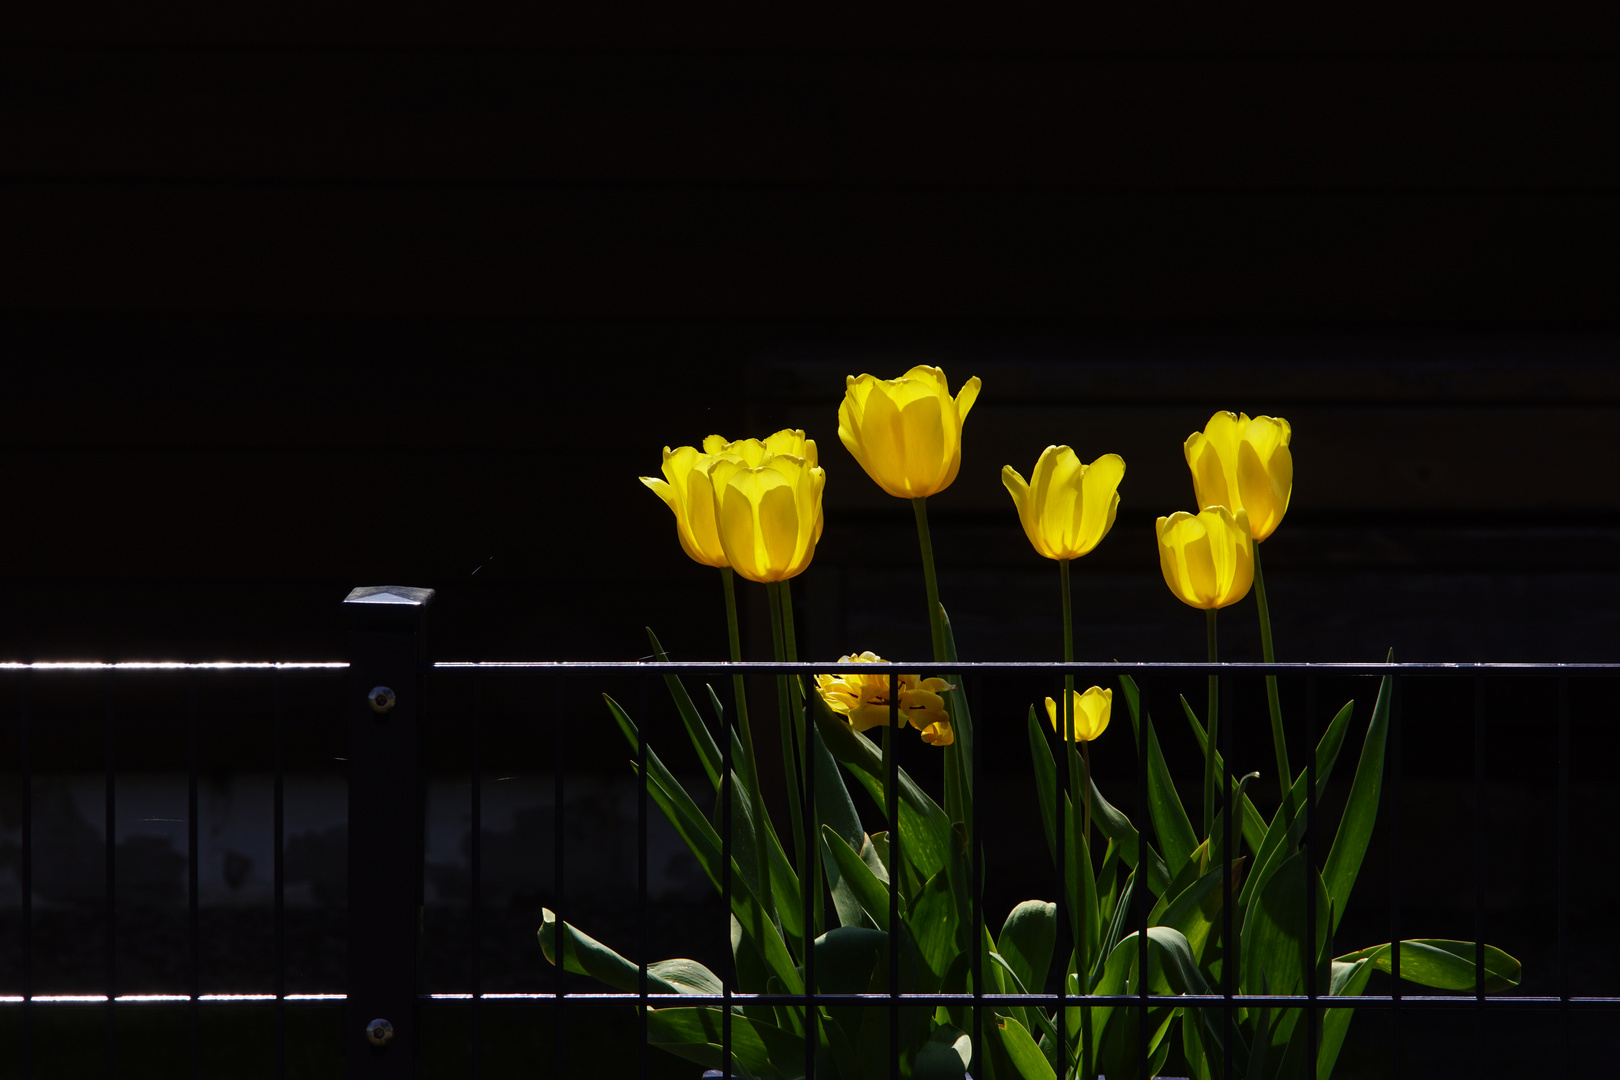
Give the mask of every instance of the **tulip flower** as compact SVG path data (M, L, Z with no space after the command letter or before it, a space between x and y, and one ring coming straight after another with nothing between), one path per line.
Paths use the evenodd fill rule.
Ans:
M1247 513L1240 509L1234 514L1222 505L1200 511L1197 515L1181 512L1157 519L1156 529L1161 566L1165 581L1177 598L1192 607L1207 610L1228 607L1248 594L1253 578L1253 560Z
M890 676L887 672L870 674L822 674L815 677L816 691L832 711L844 717L857 732L885 726L890 722ZM931 745L946 746L954 743L954 735L941 694L954 688L946 680L937 678L922 679L917 675L900 675L896 680L900 698L900 715L920 732L923 740ZM882 658L868 651L860 654L841 656L839 663L884 663Z
M804 458L812 468L818 465L816 442L806 438L803 430L785 429L768 436L764 440L752 439L728 441L719 435L710 435L703 441L703 452L716 459L730 457L754 468L759 467L768 456L786 455Z
M1083 464L1069 446L1048 446L1041 454L1028 482L1010 465L1003 468L1001 477L1017 508L1026 535L1038 554L1053 560L1070 560L1091 552L1112 527L1119 502L1117 488L1124 475L1125 463L1117 454L1105 454L1089 465Z
M1241 510L1248 512L1253 540L1258 543L1270 536L1284 517L1290 500L1293 472L1290 448L1291 427L1285 419L1217 411L1202 432L1195 432L1184 442L1185 457L1193 476L1199 509L1224 506L1234 513Z
M1106 730L1111 716L1111 690L1094 686L1083 692L1072 692L1073 710L1071 716L1071 738L1077 742L1088 742L1096 739ZM1058 704L1053 698L1047 697L1044 702L1054 729L1062 737L1063 723Z
M825 480L824 469L810 465L805 458L782 454L765 457L759 467L751 467L729 456L716 458L707 475L713 489L720 544L731 567L740 575L755 582L774 583L794 577L808 567L823 528L822 497Z
M708 473L716 458L689 445L674 449L664 447L662 469L664 480L641 476L640 481L664 500L676 517L678 541L690 558L704 565L722 568L730 566L720 542L717 525L714 495Z
M880 380L868 374L847 378L846 395L839 409L839 437L851 454L874 481L892 496L911 499L933 495L951 486L960 467L962 425L978 395L981 381L975 376L964 383L953 401L943 372L937 367L918 365L895 380Z

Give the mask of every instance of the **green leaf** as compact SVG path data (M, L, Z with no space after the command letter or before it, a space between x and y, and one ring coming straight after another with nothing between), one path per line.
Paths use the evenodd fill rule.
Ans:
M551 909L542 909L542 925L538 932L538 940L548 961L557 967L560 940L564 970L587 975L621 991L640 992L640 970L638 965L566 923L559 923ZM648 985L650 993L691 993L674 983L654 974L649 965ZM682 961L699 968L696 961Z
M1166 887L1171 877L1163 860L1151 844L1141 841L1138 833L1127 817L1113 806L1102 794L1093 780L1091 786L1093 822L1108 840L1117 845L1123 862L1134 870L1145 861L1145 876L1151 890L1158 894Z
M1148 784L1149 813L1165 860L1167 872L1171 877L1178 873L1197 844L1197 838L1170 774L1149 712L1147 720ZM1129 675L1121 675L1121 682L1133 727L1133 733L1140 744L1139 689Z
M998 1061L997 1080L1056 1080L1056 1073L1026 1028L1016 1019L1009 1017L997 1017L992 1039L998 1044L1009 1069L1009 1074L1004 1078Z
M661 1049L708 1067L727 1071L722 1060L723 1015L719 1008L662 1008L649 1010L647 1016L649 1043ZM792 1080L803 1075L803 1038L770 1025L735 1013L731 1019L731 1046L734 1060L760 1080ZM774 1061L797 1064L786 1074Z
M1053 903L1036 900L1026 900L1015 907L1005 921L995 948L1022 985L1039 993L1045 986L1055 948L1057 906Z
M899 822L902 857L917 870L923 881L946 868L950 854L950 823L942 809L903 770L899 770ZM812 695L812 715L831 755L847 767L873 799L881 813L885 811L883 764L880 749L826 706L820 695Z
M888 936L881 930L855 927L841 927L828 931L815 941L815 953L817 990L828 993L865 993L870 986L874 970L886 956Z
M679 993L693 995L722 995L724 990L721 980L712 972L701 964L689 959L668 959L648 964L649 974L676 988Z
M917 949L923 968L922 975L925 981L921 992L932 993L937 992L946 970L955 954L956 912L947 875L942 872L929 879L905 916L905 921Z
M823 825L823 849L831 858L832 864L829 868L829 881L833 866L838 870L840 884L875 927L886 931L889 925L889 906L890 894L887 882L880 881L867 864L831 827ZM903 918L904 910L902 901L901 913ZM846 921L845 927L854 925Z
M1185 937L1194 956L1201 962L1205 946L1221 910L1226 892L1221 886L1224 867L1217 865L1201 875L1177 895L1154 920L1157 924L1174 928ZM1243 862L1241 858L1232 862L1232 890L1236 889L1242 874ZM1190 865L1199 864L1206 845L1201 845Z
M1344 812L1324 867L1323 876L1333 907L1333 929L1336 930L1345 910L1373 831L1379 804L1387 738L1392 681L1388 675L1380 680L1380 687Z
M649 778L648 793L675 828L717 889L721 888L721 847L718 835L690 798L649 747L646 754ZM732 911L760 952L762 959L793 993L802 992L791 953L780 929L767 918L756 894L733 857ZM634 747L638 745L639 734L633 722L616 702L605 696L610 709ZM779 910L785 920L798 911L797 897L793 895L794 907ZM796 877L791 883L796 894ZM782 890L773 890L781 898Z
M674 674L665 674L666 685L707 776L712 789L718 787L721 776L722 760L719 748L679 677ZM670 659L650 627L646 630L655 658L661 662L666 662Z
M1252 851L1257 851L1262 843L1268 825L1245 794L1241 802L1243 810L1241 833L1244 841ZM1180 701L1199 748L1200 755L1204 755L1207 741L1205 730L1183 695ZM1224 759L1217 748L1215 756L1215 766L1218 774L1224 772Z
M855 807L836 763L826 748L819 732L812 728L812 752L815 756L815 811L825 830L829 828L855 852L865 843L865 834ZM842 874L823 836L819 853L826 871L826 883L841 925L873 925L862 910L858 898L842 880Z
M1301 851L1284 860L1250 906L1241 930L1242 960L1239 983L1244 993L1290 995L1303 993L1326 944L1331 914L1326 890L1314 867ZM1316 879L1314 941L1307 936L1306 883L1312 876ZM1261 1042L1256 1040L1256 1052L1260 1052Z
M1443 939L1411 939L1400 942L1401 979L1420 985L1445 990L1473 992L1476 988L1475 943ZM1519 984L1522 973L1520 961L1499 949L1485 945L1485 991L1489 993L1511 989ZM1392 973L1393 951L1388 943L1341 956L1335 960L1335 964L1351 964L1365 959L1385 974Z
M941 1025L933 1031L916 1056L911 1073L913 1080L962 1080L971 1061L972 1053L971 1039L965 1032L951 1025Z
M1290 791L1287 811L1275 815L1258 850L1254 864L1258 869L1246 882L1239 903L1247 907L1254 889L1263 887L1273 871L1298 844L1308 823L1308 817L1302 812L1306 804L1307 773L1302 771ZM1320 800L1337 759L1354 707L1354 700L1345 704L1334 718L1316 748L1316 771L1317 775L1316 800Z
M1330 1080L1355 1010L1348 1008L1322 1009L1316 1067L1316 1080ZM1334 960L1332 967L1331 994L1356 997L1363 994L1374 966L1366 961L1347 963Z
M1056 776L1056 766L1050 747L1038 722L1033 704L1028 713L1028 731L1036 791L1040 806L1042 826L1045 834L1050 858L1055 867L1057 859L1055 834Z

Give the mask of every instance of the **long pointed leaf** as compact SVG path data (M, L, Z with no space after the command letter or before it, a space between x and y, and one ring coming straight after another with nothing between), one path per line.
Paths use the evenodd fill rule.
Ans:
M1419 985L1453 991L1472 991L1476 988L1475 943L1442 939L1411 939L1401 941L1401 978ZM1522 973L1521 964L1516 958L1490 945L1485 945L1485 992L1498 992L1518 986ZM1392 972L1392 948L1388 943L1335 958L1335 963L1352 963L1366 959L1386 974Z
M1390 676L1380 679L1380 687L1344 812L1323 870L1323 879L1332 901L1334 931L1341 921L1373 831L1378 810L1384 766L1392 685Z
M824 848L839 871L841 882L861 909L877 928L884 931L888 930L889 890L886 883L880 881L858 854L829 826L824 825L822 839Z
M674 674L666 674L663 678L712 788L717 788L721 777L722 759L718 745L703 720L680 678ZM666 663L670 658L649 626L646 630L656 660Z
M1244 841L1252 851L1257 851L1263 842L1267 824L1246 794L1242 800L1241 832ZM1180 701L1199 748L1200 756L1206 752L1207 737L1203 726L1183 695ZM1224 759L1217 748L1215 756L1215 766L1218 773L1225 769Z
M1169 875L1174 878L1199 842L1170 774L1149 713L1147 719L1148 785L1149 811ZM1138 686L1128 675L1121 675L1121 682L1133 727L1133 732L1140 745L1140 715Z

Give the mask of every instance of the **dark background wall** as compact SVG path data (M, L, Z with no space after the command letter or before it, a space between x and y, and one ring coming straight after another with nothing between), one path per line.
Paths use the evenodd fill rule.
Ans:
M665 509L634 478L657 471L660 447L799 425L819 442L828 472L827 531L813 567L794 584L807 654L926 652L910 513L867 480L837 442L835 410L846 374L895 375L919 361L983 379L959 482L933 506L943 593L970 658L1056 657L1055 572L1026 546L997 474L1058 442L1128 460L1118 525L1076 576L1081 656L1199 660L1201 624L1158 580L1151 520L1192 503L1180 443L1218 408L1270 413L1292 421L1298 484L1288 520L1265 548L1280 655L1298 659L1614 660L1620 611L1620 323L1619 17L1595 4L1564 12L1472 5L1253 5L1242 9L834 6L788 13L753 5L385 6L58 3L0 13L0 514L0 659L337 658L346 647L338 600L357 583L435 586L433 654L446 658L638 658L651 624L680 657L717 657L724 637L714 573L683 558ZM1546 844L1553 778L1547 694L1492 698L1490 830L1505 869L1490 895L1491 938L1521 956L1542 989L1553 976ZM1471 697L1415 697L1408 735L1408 837L1463 830ZM1414 843L1406 888L1412 932L1472 935L1469 866ZM1581 696L1577 806L1597 837L1614 794L1599 730L1612 699ZM519 819L502 842L543 869L511 887L501 928L527 943L545 889L549 818ZM502 767L540 793L552 762L519 702L503 715ZM217 729L205 755L220 774L264 768L264 746ZM577 761L621 761L604 717L577 703ZM1010 815L1027 811L1023 752L1014 744L989 764ZM1384 933L1385 852L1370 859L1360 937ZM1043 878L1038 844L1002 843L1006 890ZM100 768L61 719L40 768ZM1224 617L1228 656L1258 654L1247 603ZM540 979L538 957L490 938L513 986ZM341 750L315 725L299 753L328 769ZM1612 994L1612 959L1593 954L1582 987ZM1377 1022L1357 1020L1367 1061L1378 1062ZM152 770L166 742L124 742ZM761 600L751 597L752 653L763 656ZM1599 898L1575 922L1613 916ZM153 705L155 732L179 714ZM311 955L338 948L310 930Z
M1596 8L1559 13L1395 5L1213 12L826 8L789 15L760 9L283 7L254 13L178 3L143 11L83 2L9 11L1 24L0 324L9 371L0 427L8 486L2 652L13 656L332 655L342 641L333 605L351 583L404 580L440 588L439 642L455 655L638 656L637 622L697 626L694 650L716 650L711 584L674 549L662 508L634 484L667 445L802 423L829 458L830 537L810 577L818 649L862 629L859 574L907 552L903 508L880 498L835 443L833 412L843 375L930 360L986 380L959 488L938 501L944 561L973 563L976 611L1041 569L1020 545L995 475L1004 461L1026 470L1048 440L1129 459L1120 532L1096 557L1103 649L1124 655L1181 655L1144 539L1151 517L1189 503L1176 446L1217 407L1272 412L1294 420L1300 485L1292 518L1272 546L1291 654L1597 657L1614 600L1615 341L1618 21ZM1325 620L1299 614L1353 595L1373 601Z

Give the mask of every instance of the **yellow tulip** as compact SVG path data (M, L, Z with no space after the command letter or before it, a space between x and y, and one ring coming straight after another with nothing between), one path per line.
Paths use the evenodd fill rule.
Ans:
M1083 692L1074 691L1071 719L1073 741L1088 742L1096 739L1106 730L1111 716L1111 690L1094 686ZM1055 731L1062 735L1063 723L1057 703L1052 697L1046 697L1045 705Z
M839 409L839 439L873 480L889 494L908 499L933 495L947 488L956 478L960 465L962 424L980 392L980 380L975 376L962 385L955 399L951 398L944 373L936 367L919 365L895 380L880 380L868 374L847 378L846 395Z
M802 430L783 429L762 440L752 439L729 441L717 434L705 437L701 451L693 447L664 448L662 470L665 479L642 477L638 479L668 504L676 519L678 538L687 554L701 564L721 568L730 566L719 538L713 488L707 475L717 460L728 459L757 469L770 455L785 454L803 458L813 467L817 465L816 443L806 438Z
M1249 516L1253 540L1258 543L1270 536L1284 517L1290 501L1293 471L1290 447L1291 428L1287 421L1280 418L1218 412L1212 416L1204 431L1191 434L1184 444L1185 457L1192 474L1200 510L1223 505L1232 511L1245 510Z
M719 435L710 435L703 441L703 453L715 458L731 457L753 468L759 467L767 456L786 455L804 458L811 467L819 466L815 441L807 438L802 430L785 429L768 436L764 440L752 439L728 441Z
M1195 515L1180 511L1157 519L1156 530L1162 570L1165 581L1177 598L1192 607L1206 610L1226 607L1243 598L1251 588L1254 572L1253 551L1246 510L1238 510L1234 515L1225 506L1214 506Z
M857 732L888 725L890 715L890 675L886 673L857 674L822 674L815 677L816 690L831 710L845 717ZM921 738L930 745L945 746L953 744L954 735L941 694L954 688L945 680L937 678L923 679L916 675L899 675L900 714L921 733ZM839 663L884 663L882 658L868 651L860 654L841 656Z
M1012 466L1003 466L1002 481L1015 502L1026 535L1039 555L1056 560L1076 559L1092 551L1113 526L1119 501L1117 488L1125 473L1125 462L1116 454L1105 454L1089 465L1083 464L1069 446L1048 446L1039 457L1028 483Z
M675 516L678 536L682 547L693 560L708 566L724 568L730 565L719 538L713 489L707 472L717 459L690 446L674 449L664 447L662 470L665 480L641 476L640 481L666 502Z
M713 490L720 545L735 572L752 581L764 583L781 581L794 577L808 567L823 528L822 501L825 471L796 456L780 454L765 457L757 468L729 455L715 459L707 474Z

